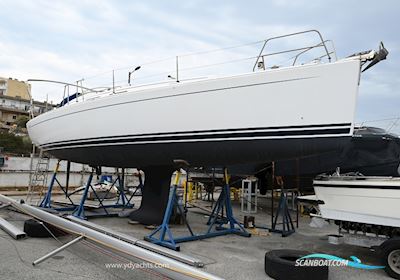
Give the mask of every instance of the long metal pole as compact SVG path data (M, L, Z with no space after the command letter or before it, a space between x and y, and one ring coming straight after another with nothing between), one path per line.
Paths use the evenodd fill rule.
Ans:
M31 197L30 196L34 193L30 193L33 192L32 185L33 169L33 163L35 155L36 147L33 143L32 145L32 152L30 156L30 162L29 179L28 190L26 198L27 201L30 201Z
M115 94L115 72L113 69L112 74L112 82L113 94Z
M85 220L75 217L69 214L66 218L74 222L103 233L114 237L132 244L154 252L187 264L198 267L203 267L204 263L200 260L192 257L154 244L143 240L141 240L129 235L111 230L101 226Z
M26 233L17 228L13 225L4 219L0 217L0 229L2 229L12 237L15 239L20 239L26 237Z
M76 243L80 241L84 238L84 236L80 236L65 244L53 251L38 259L34 261L33 261L32 265L34 265L34 266L44 261L60 252Z
M275 163L273 160L272 165L272 175L271 173L272 179L271 196L271 226L274 230L275 229L274 226L274 195L275 177Z
M106 247L115 251L129 255L139 260L153 265L152 269L164 275L173 279L191 280L196 279L204 279L219 280L224 279L200 270L172 259L139 247L105 234L78 224L67 220L63 218L33 207L22 202L20 203L3 195L0 195L0 202L9 203L15 208L31 216L70 233L80 235L84 235L86 239Z
M68 193L69 185L70 177L71 161L67 161L66 177L66 197L68 197Z
M176 82L179 82L179 67L178 56L176 56Z
M33 170L32 172L34 156L35 156L36 147L33 143L32 145L32 152L30 156L30 164L29 177L28 192L26 197L27 201L31 199L30 194L30 192L32 188L32 182ZM31 88L29 83L27 86L27 92L29 96L30 100L29 119L33 119L35 117L34 114L34 101L31 92Z

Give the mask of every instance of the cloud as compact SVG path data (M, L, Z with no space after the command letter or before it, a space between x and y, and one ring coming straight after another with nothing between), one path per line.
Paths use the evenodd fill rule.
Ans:
M4 76L13 76L20 79L35 78L42 78L67 81L72 82L83 77L109 71L99 77L102 85L111 83L111 69L129 66L193 51L204 51L239 42L248 29L245 24L234 25L230 8L220 9L213 21L205 21L201 14L193 17L178 13L171 17L171 12L166 10L157 10L150 6L138 3L127 5L112 5L107 1L85 1L80 2L72 1L57 2L40 0L34 4L17 1L2 10L4 16L19 32L17 37L12 30L0 28L2 36L0 41L1 61L0 72ZM232 58L243 57L241 51L233 51L200 58L202 63L217 63ZM33 91L35 98L43 100L48 93L51 99L57 100L61 94L53 94L54 86L34 84ZM252 27L255 33L262 29L277 33L291 29L281 25ZM23 18L23 22L16 22L14 18L6 15L12 10L17 12L17 17ZM165 72L166 68L161 65L155 72ZM118 73L126 79L126 69L123 73ZM191 10L195 8L189 5L184 9ZM172 59L168 64L175 67Z

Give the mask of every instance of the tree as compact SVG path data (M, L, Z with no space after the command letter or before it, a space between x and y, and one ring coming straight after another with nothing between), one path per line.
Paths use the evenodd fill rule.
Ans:
M19 115L16 121L17 127L22 128L26 128L26 124L29 120L30 119L26 116L21 115L20 117Z
M32 145L28 137L23 137L14 135L10 133L4 132L0 132L0 147L4 147L4 151L7 153L16 154L24 154L28 155L31 151L32 147Z

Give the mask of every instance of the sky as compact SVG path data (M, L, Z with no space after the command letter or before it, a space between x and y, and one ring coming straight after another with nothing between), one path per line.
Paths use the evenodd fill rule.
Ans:
M206 75L225 74L236 71L249 72L261 46L259 42L273 36L311 29L318 29L325 39L333 40L338 57L342 58L354 53L377 48L381 40L390 53L387 59L362 74L356 117L357 122L389 128L395 132L400 132L400 121L396 121L400 114L400 33L400 0L362 1L324 0L216 1L169 1L67 0L61 1L39 0L32 1L12 0L0 0L0 77L10 77L25 80L34 78L57 80L74 83L84 77L83 86L94 87L110 86L112 82L112 72L114 68L114 80L117 85L127 84L127 73L140 64L141 69L133 74L136 83L152 82L158 79L166 80L168 75L175 77L175 56L179 56L179 67L187 78ZM35 100L50 100L59 104L63 94L63 87L40 83L32 83L32 95ZM311 34L300 38L295 42L311 45L319 42ZM272 46L271 51L289 47L295 41L287 40ZM195 68L210 64L218 64L214 67ZM220 48L228 48L223 51L212 51Z

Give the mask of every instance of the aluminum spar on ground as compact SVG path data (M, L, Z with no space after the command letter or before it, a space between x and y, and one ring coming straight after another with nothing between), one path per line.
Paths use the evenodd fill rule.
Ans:
M190 266L142 248L138 247L116 238L97 231L49 213L24 203L19 203L12 199L2 195L0 195L0 202L9 203L15 208L31 216L61 229L67 232L85 237L86 239L116 251L129 255L142 261L154 265L154 270L165 276L175 279L189 280L190 279L206 279L219 280L223 279Z
M143 240L140 240L129 235L114 231L79 218L70 215L66 217L67 219L84 226L103 233L132 244L159 254L196 267L202 267L205 265L201 261L197 259L180 253L151 243Z
M26 237L26 236L25 232L22 231L2 218L0 218L0 229L2 229L11 236L15 239L18 239Z

